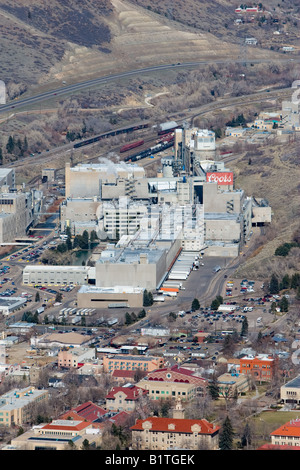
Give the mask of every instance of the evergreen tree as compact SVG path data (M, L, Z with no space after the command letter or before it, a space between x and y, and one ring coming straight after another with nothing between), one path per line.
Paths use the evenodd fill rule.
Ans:
M216 299L214 299L211 304L211 309L213 310L217 310L219 306L220 305L218 300Z
M82 443L82 450L88 450L90 449L90 445L88 440L86 439L84 439Z
M208 390L210 395L213 400L218 400L219 396L219 388L216 376L214 376L208 387Z
M248 332L248 320L246 316L243 320L242 325L241 332L241 336L247 336Z
M16 144L17 149L18 153L19 156L23 156L23 146L22 142L20 138L18 138Z
M28 150L28 143L26 135L24 138L23 145L23 151L25 154Z
M276 274L272 274L271 279L269 285L269 290L270 294L278 294L279 290L279 285L278 278L274 275Z
M277 304L276 302L272 302L271 305L271 314L272 312L275 316L276 312Z
M145 288L143 295L143 306L151 306L153 303L153 297L151 292L148 292Z
M89 245L89 235L87 231L88 230L84 230L82 234L82 244L85 249L88 249Z
M219 446L220 450L232 450L233 446L233 441L234 433L231 422L229 417L227 416L224 421L221 428L219 439Z
M289 289L289 288L291 284L291 280L288 274L284 275L281 281L280 286L280 290Z
M142 309L138 314L138 318L140 319L145 317L146 316L146 312L145 309Z
M2 148L0 148L0 165L4 164L3 163L3 155Z
M8 153L12 154L14 150L15 144L14 138L11 136L10 135L8 141L6 145L6 149Z
M192 303L191 308L194 312L195 311L200 309L200 304L197 298L195 298Z
M294 273L291 278L291 281L290 288L294 289L298 289L296 288L300 287L300 274L298 273Z
M289 305L287 297L283 296L279 303L280 310L283 312L288 312L288 309Z
M97 234L95 230L92 230L90 234L90 241L92 242L96 242L94 241L98 240L98 238Z
M125 323L126 325L130 325L132 323L132 319L130 313L128 312L126 312L125 317Z

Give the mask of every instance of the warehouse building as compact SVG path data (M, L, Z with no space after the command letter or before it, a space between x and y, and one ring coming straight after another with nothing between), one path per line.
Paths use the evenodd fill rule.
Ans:
M143 307L143 296L144 290L143 288L128 286L118 286L114 285L111 287L100 287L85 285L79 289L77 296L77 303L78 307L91 308L95 309L104 308L120 308L125 307L136 308Z
M33 212L32 193L26 193L6 192L0 194L0 243L4 243L13 242L16 238L25 236L28 228L33 221Z
M87 266L69 266L35 265L29 265L24 267L23 272L23 284L28 285L38 285L43 286L50 285L54 286L68 284L81 285L87 283L89 278L89 272L93 271Z
M27 300L26 298L18 297L1 297L0 300L0 313L5 316L6 316L15 311L21 308L26 304Z

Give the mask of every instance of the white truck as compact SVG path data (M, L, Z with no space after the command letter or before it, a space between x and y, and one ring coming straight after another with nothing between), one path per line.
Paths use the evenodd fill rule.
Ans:
M231 305L221 304L220 306L219 304L218 311L223 312L231 312L235 311L236 307L235 305Z

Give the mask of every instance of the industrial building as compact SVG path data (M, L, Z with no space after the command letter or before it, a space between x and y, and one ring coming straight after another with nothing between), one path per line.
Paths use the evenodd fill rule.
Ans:
M14 169L6 168L0 168L0 185L1 191L6 191L10 189L14 189L15 187L15 171Z
M83 232L95 230L99 238L110 242L96 260L94 268L71 266L27 266L22 273L24 284L54 285L69 284L81 285L78 295L78 306L86 308L143 307L143 290L159 290L173 269L172 275L176 276L178 269L176 263L180 253L191 253L191 259L185 261L188 276L197 254L204 250L207 256L219 256L234 257L238 256L251 231L253 223L260 224L270 221L271 213L267 201L259 201L247 196L243 190L235 188L234 174L225 166L224 162L215 160L216 145L214 132L204 129L182 129L174 128L174 155L162 159L156 177L146 177L144 168L134 163L114 163L106 159L96 164L82 164L72 167L68 162L65 169L66 197L60 208L60 223L62 232L69 226L73 236Z
M69 163L66 164L65 173L65 192L66 198L91 198L100 197L100 199L110 199L126 195L132 192L132 183L141 182L145 175L144 169L138 165L128 164L115 164L108 160L104 163L94 164L80 164L72 168ZM143 188L138 189L138 183L135 186L138 198L143 195Z
M86 283L88 279L89 271L93 271L87 266L75 266L39 265L29 265L24 267L23 272L23 284L28 285L53 285L51 286L67 284L81 285Z
M182 162L182 168L189 172L196 163L202 160L215 160L216 152L215 132L206 129L190 128L185 129L175 129L174 136L174 155L177 163Z
M88 285L82 285L77 294L77 303L78 307L91 308L95 309L104 308L116 308L127 307L136 308L143 307L143 298L144 288L128 286L121 286L113 285L110 287L100 287Z
M0 194L0 243L6 243L14 241L17 237L23 237L26 235L26 231L33 222L34 214L32 193L15 192L11 191L12 192L4 192Z
M15 311L21 308L26 304L27 300L26 298L18 297L11 297L5 298L7 297L4 297L0 298L0 313L5 316L6 316Z
M232 251L232 256L236 256L251 230L252 222L252 199L246 196L243 190L234 190L233 173L225 167L224 162L218 162L210 160L198 160L193 158L193 164L196 174L190 175L183 171L179 171L177 161L182 167L185 161L178 158L164 159L162 163L162 172L160 176L150 178L146 178L144 170L140 173L134 168L138 166L130 163L128 172L140 175L131 181L133 190L124 192L124 187L118 186L120 182L119 173L119 165L95 165L95 172L98 176L98 192L92 196L76 197L68 197L61 207L61 231L67 226L71 227L71 234L82 233L83 230L95 230L101 239L118 239L123 235L135 233L142 225L144 219L153 216L153 212L163 206L167 207L204 205L205 242L209 246L215 243L220 247L220 243L234 245L236 249ZM78 185L78 174L84 183L86 167L79 166L77 173L67 166L66 171L69 175L69 184L77 195L83 182ZM103 188L107 183L106 176L109 171L110 189L103 199ZM194 248L182 236L182 246L186 249L198 249L194 242ZM126 172L121 164L123 177ZM91 164L88 169L93 173ZM231 236L224 237L224 232ZM111 170L115 166L115 173ZM212 143L213 149L216 144Z

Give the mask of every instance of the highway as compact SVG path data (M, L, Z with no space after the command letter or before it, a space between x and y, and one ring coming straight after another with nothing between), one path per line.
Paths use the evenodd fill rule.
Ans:
M116 74L112 74L105 76L73 84L62 86L56 89L38 94L34 96L29 96L25 98L17 100L14 100L0 106L0 115L12 109L18 109L31 104L39 103L55 96L61 96L69 94L73 92L80 91L90 87L127 77L148 73L176 68L187 68L210 64L218 64L234 62L237 63L246 63L244 59L236 60L223 59L223 60L200 61L179 63L175 64L169 64L152 66L120 73ZM274 62L274 59L254 59L246 62L250 63L263 63ZM279 62L289 62L291 59L282 58Z

